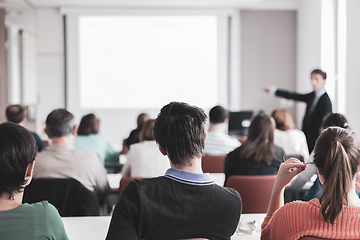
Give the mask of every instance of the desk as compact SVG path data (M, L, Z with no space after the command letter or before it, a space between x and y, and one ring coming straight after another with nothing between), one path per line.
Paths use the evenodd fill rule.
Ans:
M111 218L109 215L104 217L66 217L62 218L68 237L72 240L102 240L106 238L106 236ZM266 214L242 214L241 218L241 222L245 223L250 222L255 220L257 225L255 231L252 235L241 233L235 233L232 238L232 240L260 240L260 230L261 224Z

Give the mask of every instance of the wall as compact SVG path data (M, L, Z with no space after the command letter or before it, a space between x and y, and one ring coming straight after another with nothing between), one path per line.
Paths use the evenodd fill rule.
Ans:
M296 11L255 11L247 10L241 12L241 102L243 110L252 109L262 109L269 114L274 108L284 107L283 100L261 92L261 88L266 86L273 85L286 89L292 90L296 90L296 30L297 28ZM294 106L287 109L295 116L295 107Z
M359 92L360 86L360 69L359 65L360 61L360 33L359 29L360 21L360 17L359 13L360 9L360 1L356 0L347 0L347 31L346 38L347 36L346 55L346 115L348 119L349 123L359 134L360 128L360 108L359 110L360 96Z
M37 129L40 133L42 128L42 123L53 109L65 107L65 88L64 73L65 69L64 66L63 23L62 15L55 9L50 9L42 8L36 10L37 38L37 61L38 83L38 98L37 121Z
M310 74L313 69L321 67L321 0L301 0L299 3L297 19L297 75L296 90L301 93L306 93L312 91L312 88L310 78ZM297 125L301 127L302 121L305 111L306 105L303 103L297 103Z
M5 11L4 9L0 9L0 122L2 122L6 120L5 113L5 109L7 105L7 94L6 73L6 63L5 42Z

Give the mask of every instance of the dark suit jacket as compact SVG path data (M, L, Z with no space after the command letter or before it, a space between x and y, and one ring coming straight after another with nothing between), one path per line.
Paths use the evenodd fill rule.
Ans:
M326 92L321 96L316 105L312 113L310 113L310 109L313 101L315 97L315 93L314 91L310 93L306 94L300 94L293 92L282 90L277 90L275 94L277 96L289 99L292 99L296 101L301 101L307 103L306 112L303 120L302 129L306 136L307 142L309 148L309 152L312 152L317 138L319 135L323 119L327 114L332 113L332 106L330 98Z

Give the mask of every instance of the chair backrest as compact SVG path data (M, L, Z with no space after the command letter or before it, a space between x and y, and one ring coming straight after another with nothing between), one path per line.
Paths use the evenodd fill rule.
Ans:
M120 182L118 190L118 195L119 197L121 193L127 184L131 181L135 179L143 179L143 177L122 177L120 180Z
M299 238L299 240L330 240L330 239L321 238L310 236L307 236ZM339 240L341 239L332 239L331 237L331 240ZM348 239L351 240L355 240L353 239Z
M239 192L241 196L243 205L242 213L266 213L269 203L272 191L273 186L276 176L276 175L247 176L233 175L228 178L226 185L228 187L233 188Z
M24 189L23 203L34 203L46 200L57 208L61 217L82 216L99 216L99 203L96 194L88 189L75 179L49 179L46 178L42 179L33 179L29 185Z
M226 155L213 156L211 155L204 155L202 158L202 169L204 173L224 173L224 164L226 156Z

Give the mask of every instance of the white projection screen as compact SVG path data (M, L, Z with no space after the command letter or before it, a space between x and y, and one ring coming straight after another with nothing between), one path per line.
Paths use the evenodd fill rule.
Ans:
M220 103L226 106L228 86L226 57L227 51L227 15L206 14L180 15L113 15L75 14L66 14L66 106L75 116L79 122L82 115L92 112L96 114L101 120L100 132L116 146L136 127L136 118L139 113L146 112L155 118L161 107L172 101L180 101L201 107L207 112L212 106Z
M217 19L213 16L82 16L79 19L79 48L80 104L81 108L158 108L171 101L182 101L207 108L217 103ZM94 96L102 96L95 99Z

